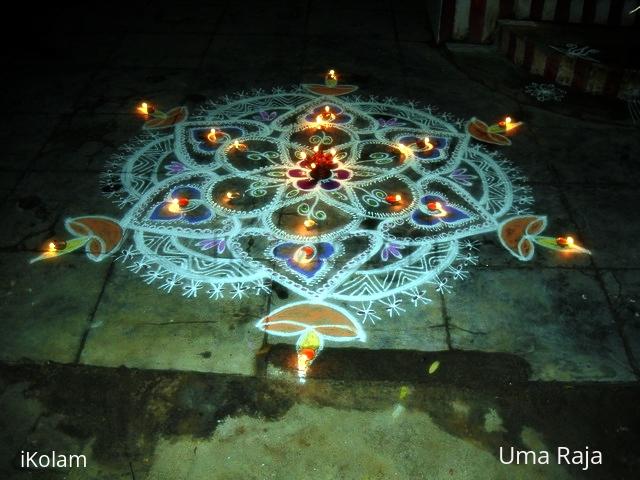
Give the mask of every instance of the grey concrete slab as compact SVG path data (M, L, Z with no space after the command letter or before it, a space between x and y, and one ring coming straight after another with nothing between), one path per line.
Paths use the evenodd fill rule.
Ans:
M0 324L0 360L7 362L18 362L26 359L39 362L53 361L60 362L73 362L80 347L83 335L88 325L102 288L109 265L108 261L97 265L85 257L81 250L76 253L46 260L30 265L28 261L37 256L39 252L7 252L0 254L0 263L2 267L2 300L0 304L0 316L3 320Z
M640 194L636 188L627 187L568 186L564 189L571 212L572 217L586 242L594 252L593 261L601 268L629 267L634 268L640 267L640 254L636 247L637 238L640 233L640 225L637 221L636 208L640 201Z
M100 173L104 171L107 163L115 153L137 136L142 134L144 120L131 111L130 115L79 113L66 117L58 124L55 135L43 147L39 156L31 163L31 169L38 171L52 171L61 172L67 170L74 172L91 172Z
M39 402L28 397L27 392L29 385L25 383L15 383L7 387L0 395L0 410L3 414L0 418L0 472L7 472L11 470L22 448L29 433L34 427L43 410Z
M165 32L156 34L136 33L129 33L124 36L119 48L115 51L111 61L111 66L132 67L189 68L195 68L199 66L202 56L210 41L210 34L194 34L190 33L176 34Z
M617 317L619 329L624 339L627 348L635 364L636 370L639 366L640 358L640 270L636 269L625 270L621 269L619 270L606 270L602 272L605 287Z
M47 37L47 41L25 45L20 55L13 59L14 64L20 66L33 65L48 76L50 70L62 70L66 68L77 68L81 66L88 69L99 67L105 64L111 57L120 43L123 34L116 32L82 32L77 31L59 35L52 35Z
M213 33L216 29L223 13L230 5L219 2L209 2L205 3L195 0L184 0L179 3L170 3L164 4L154 3L151 8L146 8L137 15L122 26L128 33Z
M324 38L339 37L353 37L364 38L374 41L392 41L396 36L395 18L391 12L377 10L369 8L356 9L347 4L339 6L335 9L327 8L325 4L318 3L311 6L307 31L308 35ZM336 21L336 17L340 17L340 21Z
M557 175L557 181L569 183L602 184L616 184L639 185L640 177L635 170L635 162L640 154L640 136L634 128L594 122L584 121L532 107L523 107L528 127L536 137L536 154L541 158L546 158Z
M19 170L23 170L27 168L44 144L50 139L62 117L59 113L50 114L42 113L28 113L26 114L15 114L11 116L11 121L3 122L0 126L0 141L5 149L5 153L0 161L0 165L5 168Z
M0 95L0 99L7 113L26 113L39 115L44 114L54 115L72 112L78 96L87 88L93 72L92 68L73 66L61 70L51 69L46 66L32 65L33 66L15 67L5 78L5 85Z
M10 193L23 175L25 173L17 170L0 170L0 195L3 198L10 194Z
M20 244L22 248L35 249L39 248L45 239L43 234L67 236L63 224L64 218L89 215L104 215L119 218L121 213L112 200L103 196L100 192L98 173L92 172L30 172L22 178L0 209L5 218L10 222L11 228L0 231L0 245L5 246Z
M251 75L253 81L258 83L275 75L279 75L290 80L286 83L294 83L297 79L304 45L302 41L292 41L289 37L262 34L243 36L238 35L238 31L218 34L213 37L203 59L203 69L227 78L232 77L242 82L242 75ZM238 88L245 88L242 84L237 87L231 87L227 94Z
M158 289L158 282L149 286L141 278L118 263L106 287L100 304L96 312L90 333L81 357L81 363L104 366L126 366L132 368L189 370L250 375L254 374L256 352L261 348L263 334L253 326L266 312L267 297L252 290L247 291L247 296L241 300L233 299L228 288L224 299L210 299L207 292L210 287L204 284L195 298L182 298L184 284L178 284L170 294Z
M397 4L394 3L395 26L397 34L398 41L406 41L429 42L433 40L433 35L429 24L429 20L426 9L426 4L419 4L412 7L405 6L402 1Z
M303 35L305 31L306 4L285 2L271 3L267 9L244 8L226 8L224 14L217 25L216 33L239 35L244 37L254 35L294 36ZM244 40L236 43L243 43Z
M190 70L171 68L108 68L100 71L94 79L95 85L100 85L100 89L91 89L79 98L77 106L78 111L84 113L118 114L134 116L137 108L141 101L146 101L165 111L184 102L185 96L194 77L194 73Z
M546 269L527 271L507 269L473 271L468 280L457 285L455 290L445 298L446 308L450 323L452 347L457 349L512 353L523 357L531 366L533 380L556 381L631 381L635 380L603 291L593 275L587 271Z

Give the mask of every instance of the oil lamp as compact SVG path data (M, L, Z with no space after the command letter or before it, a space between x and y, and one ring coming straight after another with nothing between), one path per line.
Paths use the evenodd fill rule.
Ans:
M241 143L236 139L232 144L230 148L232 148L239 151L242 151L247 149L247 147L246 145Z
M336 151L333 148L326 152L320 150L317 144L313 149L314 152L309 165L309 176L315 180L320 181L330 178L332 174L331 170L337 167L333 159Z
M393 205L400 203L402 199L402 196L399 194L392 194L387 196L386 195L385 199L387 202Z
M67 241L58 241L54 240L49 242L47 248L47 252L52 253L52 254L60 251L65 249L67 245Z
M142 102L137 108L137 111L147 117L155 112L155 108L151 105L146 102Z
M430 212L437 212L442 210L442 206L440 202L436 201L432 201L427 203L427 207Z
M325 85L329 87L334 87L336 86L338 82L338 78L336 73L335 70L331 69L332 70L329 70L325 76Z
M424 151L429 151L433 149L434 145L430 142L430 138L428 136L423 139L418 139L416 143L417 147Z
M293 260L297 263L302 265L308 263L312 260L315 255L315 250L312 246L304 245L296 250L293 256Z
M311 348L303 348L298 351L297 356L297 372L300 383L305 383L305 377L311 363L314 359L316 355L316 351Z
M331 111L329 105L324 106L324 110L321 115L322 120L326 122L330 122L334 120L336 117Z
M227 202L231 202L235 199L239 198L240 196L241 195L237 192L233 191L227 191L225 195L225 199Z
M521 125L524 122L514 122L510 116L508 116L502 121L501 121L496 124L489 126L487 131L491 133L505 133L510 131Z
M180 210L179 199L177 198L173 198L169 203L167 207L168 211L172 213L179 213L181 209Z
M556 238L556 244L564 248L571 248L574 246L575 242L573 238L574 237L568 236L566 237L560 237Z

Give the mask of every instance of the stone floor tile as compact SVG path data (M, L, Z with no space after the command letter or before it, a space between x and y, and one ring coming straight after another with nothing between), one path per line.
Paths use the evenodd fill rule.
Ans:
M530 363L532 380L557 381L631 381L635 379L629 364L603 291L592 274L587 271L547 270L526 271L507 269L475 271L450 294L446 296L446 308L450 326L452 347L456 349L511 353L521 356Z

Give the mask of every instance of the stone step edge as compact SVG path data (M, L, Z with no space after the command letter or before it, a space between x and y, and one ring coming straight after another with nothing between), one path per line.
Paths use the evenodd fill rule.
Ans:
M546 45L532 41L520 27L540 27L540 22L503 20L498 23L496 38L498 50L508 57L513 63L524 68L533 75L541 76L547 80L566 87L572 87L589 94L609 96L624 99L640 95L640 70L616 67L602 64L566 54L552 49Z

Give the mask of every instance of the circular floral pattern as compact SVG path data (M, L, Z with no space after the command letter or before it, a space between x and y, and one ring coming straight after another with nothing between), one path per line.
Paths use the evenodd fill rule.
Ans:
M528 187L517 185L523 179L506 161L472 140L461 121L435 113L433 108L399 104L393 99L364 98L357 96L319 96L300 88L292 91L255 92L208 103L201 111L164 126L150 128L112 161L103 179L103 190L127 210L120 224L132 232L133 243L120 255L133 270L164 291L180 290L188 297L206 294L215 299L226 295L235 298L268 291L272 282L279 282L309 302L344 302L360 321L375 321L385 314L398 315L408 307L430 302L431 289L447 293L455 280L466 278L469 265L477 264L473 235L496 231L504 217L527 214L532 199Z

